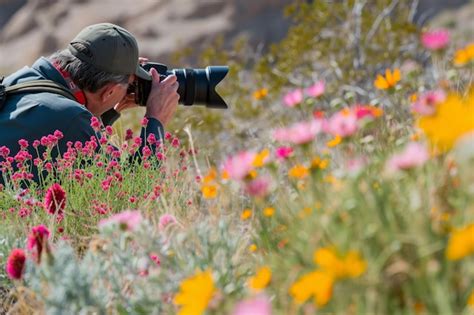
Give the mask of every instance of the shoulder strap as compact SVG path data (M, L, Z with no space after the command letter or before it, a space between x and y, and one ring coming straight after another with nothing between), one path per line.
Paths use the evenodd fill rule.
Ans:
M61 95L72 100L76 101L76 99L70 90L55 82L50 80L36 80L34 81L30 81L21 83L6 87L5 90L5 94L7 95L23 93L34 93L47 92Z

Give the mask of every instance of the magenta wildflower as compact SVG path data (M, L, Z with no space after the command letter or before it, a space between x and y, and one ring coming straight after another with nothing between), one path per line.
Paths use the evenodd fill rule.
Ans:
M26 257L25 252L21 249L16 248L12 250L8 258L7 259L6 266L6 270L7 276L11 279L21 279L23 272L25 268Z
M47 246L47 241L49 237L50 232L45 225L39 225L32 228L30 233L28 236L27 245L27 249L32 252L32 254L37 263L40 263L41 256L44 246Z
M62 187L57 183L55 183L47 190L44 201L44 207L46 211L50 214L58 214L58 215L62 214L64 209L66 205L66 194Z
M90 124L92 128L96 131L99 131L101 127L101 123L100 121L97 117L93 117L91 118L91 122Z

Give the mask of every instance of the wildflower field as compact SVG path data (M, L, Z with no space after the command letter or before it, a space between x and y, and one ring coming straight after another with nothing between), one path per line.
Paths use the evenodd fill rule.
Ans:
M61 139L61 130L52 135L40 135L35 144L20 140L21 152L12 152L0 144L0 163L6 184L0 186L0 313L21 314L226 314L238 315L305 314L474 314L474 41L445 28L415 25L412 1L345 1L331 3L323 1L297 2L285 10L294 23L286 37L264 54L242 41L231 48L212 47L202 53L202 64L228 64L231 70L221 91L230 108L225 111L182 107L162 141L150 137L147 142L158 145L156 152L144 146L141 162L129 160L141 145L136 127L126 121L102 131L102 138L83 143L70 143L68 152L54 162L49 154ZM32 163L45 173L42 186L30 182ZM48 148L43 156L32 155L38 147Z

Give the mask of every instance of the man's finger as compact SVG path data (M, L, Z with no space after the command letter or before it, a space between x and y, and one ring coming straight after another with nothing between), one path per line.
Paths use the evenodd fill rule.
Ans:
M163 82L167 82L167 84L171 84L177 81L177 77L174 75L169 75L171 76L167 76L163 81Z
M153 82L159 83L160 81L160 76L156 69L155 68L151 68L150 71L150 73L152 77Z

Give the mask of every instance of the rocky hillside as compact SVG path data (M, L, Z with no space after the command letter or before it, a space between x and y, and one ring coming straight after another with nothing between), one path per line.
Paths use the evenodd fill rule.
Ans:
M0 74L5 74L31 62L41 55L47 55L65 46L72 37L86 25L105 21L118 24L128 29L138 37L142 55L151 59L167 62L169 55L174 51L184 48L190 48L198 52L218 35L223 35L228 45L238 36L246 35L253 44L266 44L280 39L285 35L290 23L283 18L282 9L294 0L0 0ZM422 23L444 9L453 9L470 1L468 0L413 0L418 6L417 20Z
M10 0L0 0L0 72L9 71L20 66L31 63L38 55L46 55L62 47L86 25L101 22L110 22L118 24L128 29L138 37L142 55L165 62L170 53L182 47L194 47L198 50L220 33L225 36L227 42L231 42L236 36L245 35L254 43L266 43L280 39L285 34L289 24L282 16L282 9L292 0L172 0Z

